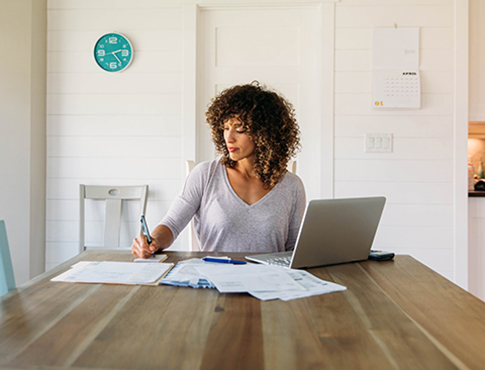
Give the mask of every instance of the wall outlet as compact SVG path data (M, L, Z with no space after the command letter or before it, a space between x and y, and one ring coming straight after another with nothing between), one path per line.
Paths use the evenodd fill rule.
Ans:
M365 153L392 153L393 141L393 134L383 133L376 134L366 133L365 136Z

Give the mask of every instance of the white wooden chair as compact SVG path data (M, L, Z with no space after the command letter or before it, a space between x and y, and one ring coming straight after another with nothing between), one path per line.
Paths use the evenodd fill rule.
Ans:
M197 240L194 229L193 222L193 218L190 223L189 234L189 246L191 251L200 251L200 247ZM297 165L297 161L289 161L287 168L289 172L296 174ZM186 163L186 173L187 177L188 175L195 166L195 161L191 160L187 160Z
M4 295L9 291L15 289L16 286L15 281L9 248L6 230L5 223L3 220L0 220L0 296Z
M200 251L200 247L194 230L193 219L192 219L190 223L189 232L189 247L191 251ZM195 161L191 160L187 160L186 163L186 176L190 175L189 174L195 166Z
M148 185L132 186L108 186L86 185L80 184L80 219L79 252L81 253L86 249L85 244L85 199L100 200L105 200L105 206L106 210L105 215L104 226L103 247L112 248L119 247L122 200L140 200L140 215L145 214L148 190ZM141 223L138 230L141 234Z
M295 160L291 160L288 162L287 169L288 171L294 174L296 174L297 166L297 162Z

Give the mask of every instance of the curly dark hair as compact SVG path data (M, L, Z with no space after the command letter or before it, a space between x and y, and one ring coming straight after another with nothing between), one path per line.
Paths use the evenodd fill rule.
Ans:
M300 149L300 132L292 104L279 94L254 81L250 84L234 86L223 91L210 101L211 103L206 113L206 121L210 126L212 139L218 154L222 154L221 163L226 166L232 168L236 165L236 161L231 160L224 138L224 122L232 118L240 120L248 135L254 140L256 160L254 166L255 173L263 183L265 188L270 188L277 184L285 173L288 162Z

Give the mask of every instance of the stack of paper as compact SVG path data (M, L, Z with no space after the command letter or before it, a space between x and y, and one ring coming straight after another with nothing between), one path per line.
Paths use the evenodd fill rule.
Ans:
M50 280L52 281L63 282L102 283L125 284L135 285L152 284L156 282L173 266L173 263L161 263L139 264L128 262L80 262L64 273Z
M296 270L288 269L287 272L295 281L305 288L305 291L288 291L284 292L278 291L252 291L248 293L261 300L281 299L281 300L285 301L317 295L346 290L347 288L341 285L322 280L304 270Z
M293 270L280 267L253 264L241 265L224 264L207 262L197 259L193 259L177 264L166 277L161 280L159 284L165 284L181 286L217 288L220 293L239 293L246 292L261 300L280 299L286 301L293 299L346 290L346 287L319 279L304 270Z
M207 263L199 259L194 259L196 258L183 261L178 263L159 283L162 284L177 286L197 288L216 288L208 279L203 276L197 271L195 267L199 265L204 265Z

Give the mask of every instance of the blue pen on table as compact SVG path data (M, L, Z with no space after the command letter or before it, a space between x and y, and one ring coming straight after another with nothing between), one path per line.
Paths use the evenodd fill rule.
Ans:
M208 262L224 263L233 264L246 264L246 262L244 261L234 260L226 258L213 258L205 257L201 260Z
M153 243L152 242L146 221L144 215L141 215L141 217L140 221L142 225L143 230L147 238L148 245L149 244ZM152 256L155 257L155 253L152 253Z

